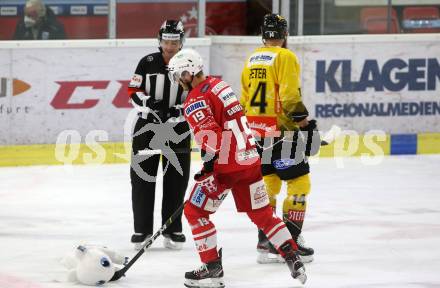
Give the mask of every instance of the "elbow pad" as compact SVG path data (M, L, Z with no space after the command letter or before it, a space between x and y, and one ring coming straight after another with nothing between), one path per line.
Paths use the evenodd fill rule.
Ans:
M303 120L309 116L309 113L307 109L302 102L298 102L294 107L292 110L287 113L288 117L294 121L295 122L299 122Z

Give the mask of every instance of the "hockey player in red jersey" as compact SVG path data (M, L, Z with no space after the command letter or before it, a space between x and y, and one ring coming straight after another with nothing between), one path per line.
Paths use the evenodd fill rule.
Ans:
M203 75L203 61L197 51L185 49L179 52L171 59L168 68L171 79L190 91L184 105L184 115L194 133L195 139L202 151L203 167L194 177L196 182L185 205L184 213L190 225L197 250L203 265L198 269L185 273L185 286L194 288L199 287L224 287L221 249L217 251L216 230L214 224L210 219L210 214L215 213L229 192L232 193L238 212L245 212L254 224L265 233L269 240L284 258L291 272L292 277L304 283L306 279L304 266L296 254L297 247L283 221L275 215L269 205L269 200L265 188L260 169L260 159L256 150L255 141L248 126L247 120L236 96L227 83L219 79Z

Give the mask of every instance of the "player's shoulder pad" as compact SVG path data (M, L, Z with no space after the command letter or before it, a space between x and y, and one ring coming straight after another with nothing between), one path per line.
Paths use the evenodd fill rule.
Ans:
M272 65L274 61L279 53L280 52L272 47L264 47L254 51L252 55L249 58L246 65L248 69L255 65L261 65L268 66Z
M220 92L214 95L218 97L219 101L220 100L224 107L227 107L232 104L236 102L239 103L238 98L232 89L226 82L222 81L217 84L218 85L223 89L219 89ZM223 82L225 84L220 84ZM214 86L213 90L215 88Z
M222 91L224 88L229 87L229 83L228 85L225 81L221 80L219 82L213 85L211 91L214 95L218 95L220 91Z
M298 62L298 59L295 53L292 51L286 48L281 48L279 54L282 55L282 58L289 59L290 59L295 62Z

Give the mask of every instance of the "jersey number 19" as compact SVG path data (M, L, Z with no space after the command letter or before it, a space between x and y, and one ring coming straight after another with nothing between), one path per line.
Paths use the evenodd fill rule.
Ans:
M245 116L241 116L240 121L240 123L235 119L230 120L226 122L227 124L228 129L230 129L234 135L236 139L237 145L238 150L243 150L247 148L246 143L248 140L250 145L255 145L255 138L254 138L250 129L247 122L247 118Z

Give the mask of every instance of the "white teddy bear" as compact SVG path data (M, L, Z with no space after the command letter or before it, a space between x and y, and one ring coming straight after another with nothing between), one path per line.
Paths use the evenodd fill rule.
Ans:
M67 280L71 282L78 282L82 284L96 286L102 285L108 282L112 277L116 271L121 269L128 261L128 257L122 256L104 246L88 245L80 245L71 253L65 256L60 262L69 270Z

